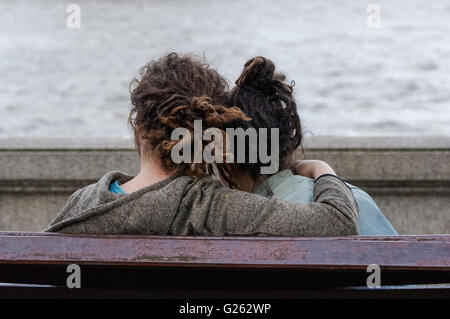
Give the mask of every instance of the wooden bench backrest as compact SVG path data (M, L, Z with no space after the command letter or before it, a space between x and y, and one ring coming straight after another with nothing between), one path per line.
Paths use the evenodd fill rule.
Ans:
M68 264L78 264L82 270L82 286L97 289L150 289L154 291L212 291L216 293L235 290L256 291L293 291L301 289L350 286L365 286L368 274L366 270L369 264L380 265L383 285L428 284L450 283L450 235L377 237L359 236L328 238L216 237L167 237L159 236L75 235L69 234L0 232L0 282L64 286L67 277L66 268Z

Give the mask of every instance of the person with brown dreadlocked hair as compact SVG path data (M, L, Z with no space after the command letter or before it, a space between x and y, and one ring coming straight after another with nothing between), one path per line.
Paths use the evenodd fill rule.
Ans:
M239 119L235 119L227 124L227 127L259 130L262 128L279 129L279 171L269 176L260 174L260 168L264 163L259 159L253 162L247 161L233 166L234 185L240 185L239 189L274 198L296 203L307 203L314 202L315 185L316 177L308 168L311 164L322 165L328 165L320 161L308 160L292 161L294 151L300 147L303 137L301 123L297 109L297 105L293 96L293 84L285 84L285 76L275 72L275 66L272 61L263 57L255 57L246 62L242 73L236 81L236 87L230 91L228 105L240 108L251 120L246 121ZM346 183L353 193L359 207L358 222L361 235L399 235L381 212L373 199L361 189L350 184Z
M244 112L236 107L225 107L228 94L228 86L225 80L212 68L190 56L182 56L172 53L146 65L141 69L139 79L135 80L131 92L132 107L129 120L134 132L134 140L140 157L141 171L135 176L116 171L109 172L96 183L82 188L70 196L67 204L47 228L48 232L107 234L188 235L218 236L229 235L280 236L334 236L358 234L357 205L352 193L345 184L335 177L332 169L328 165L315 163L303 165L304 173L315 178L314 193L314 202L306 204L295 204L227 187L223 184L231 181L232 173L229 163L199 161L192 157L191 163L173 161L172 150L179 144L187 141L172 138L175 129L182 128L192 131L196 121L202 120L204 130L212 128L224 132L225 125L235 120L250 121ZM204 150L205 145L201 143L196 146Z

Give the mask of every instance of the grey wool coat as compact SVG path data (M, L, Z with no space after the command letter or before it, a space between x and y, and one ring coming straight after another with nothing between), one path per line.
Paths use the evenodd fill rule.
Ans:
M118 194L109 191L110 184L115 180L124 183L133 177L120 172L109 172L96 183L78 190L70 196L66 205L45 231L52 232L96 234L182 235L221 236L231 235L244 236L334 236L358 234L358 206L352 193L342 181L334 176L322 176L314 183L314 202L307 204L296 204L281 201L277 199L227 188L218 181L209 177L199 179L179 174L130 194Z

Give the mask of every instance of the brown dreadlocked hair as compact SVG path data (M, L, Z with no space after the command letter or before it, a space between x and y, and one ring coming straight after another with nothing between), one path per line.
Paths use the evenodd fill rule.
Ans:
M147 64L140 71L140 78L133 80L130 87L132 107L129 117L129 123L134 131L134 139L139 155L144 156L150 152L160 158L163 166L169 171L179 168L189 175L195 176L200 178L212 172L212 164L203 162L189 164L185 163L177 164L172 161L171 150L181 140L172 140L171 135L173 130L179 127L188 129L191 133L192 142L194 138L193 129L195 120L202 120L204 130L213 127L219 129L225 138L224 125L233 120L239 119L245 122L249 119L238 107L224 107L227 97L228 85L225 79L207 65L191 56L181 56L175 53L170 54ZM225 179L229 180L228 171L224 164L217 164L219 171ZM206 146L202 140L202 150ZM226 151L222 155L226 157Z
M230 92L227 104L230 106L237 106L252 120L244 121L237 119L230 122L225 126L235 128L255 128L258 132L260 128L279 128L279 157L280 169L290 168L292 153L301 145L302 139L302 131L301 122L297 110L297 105L293 96L293 87L295 83L291 81L291 84L285 83L286 77L280 73L275 73L275 66L272 61L264 57L258 56L247 61L241 74L236 81L236 86ZM259 175L261 166L267 165L260 162L258 154L257 163L250 163L246 157L246 162L238 165L255 177ZM268 134L267 146L270 154L271 134ZM246 156L248 156L249 145L246 142Z

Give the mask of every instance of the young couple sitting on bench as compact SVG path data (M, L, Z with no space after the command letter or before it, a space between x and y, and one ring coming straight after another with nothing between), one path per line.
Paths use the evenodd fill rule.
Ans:
M393 235L397 234L369 195L360 189L341 180L326 162L315 160L293 160L293 152L301 146L303 135L301 123L293 93L293 84L287 83L284 75L276 72L273 62L263 57L256 57L246 62L234 88L229 90L225 79L206 64L190 56L182 56L172 53L146 65L141 69L139 78L132 83L131 97L132 107L129 118L141 164L139 174L133 176L120 172L109 172L96 183L82 188L70 196L66 205L45 231L52 232L106 234L230 236L325 236L366 235ZM201 120L201 134L211 133L210 144L201 138L198 142L194 127ZM247 135L242 139L237 134L231 137L226 132L231 129L235 132L253 132L257 138L252 140ZM276 170L268 173L266 153L276 162ZM176 134L181 127L191 133L185 139ZM210 154L214 161L198 158L198 154ZM183 148L183 161L173 158ZM276 129L275 137L266 131ZM263 148L266 152L258 152L257 148ZM224 146L235 145L231 150Z

